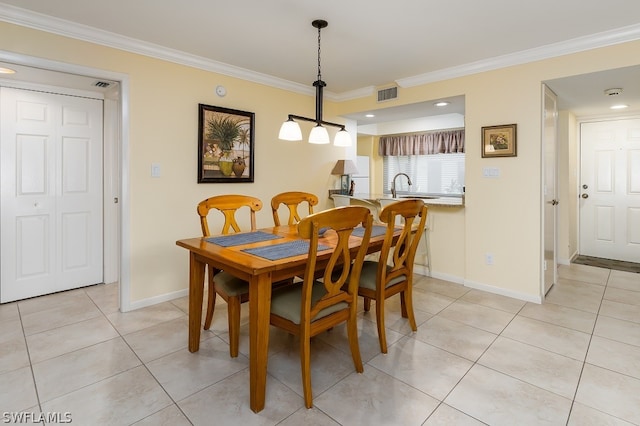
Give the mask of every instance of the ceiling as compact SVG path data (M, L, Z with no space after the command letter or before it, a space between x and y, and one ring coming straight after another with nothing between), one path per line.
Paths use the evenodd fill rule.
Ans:
M83 0L1 0L0 20L11 22L138 52L156 52L234 74L293 88L305 87L312 94L311 84L318 76L318 31L310 25L313 19L326 19L329 24L321 33L321 77L327 84L324 95L337 100L350 98L392 85L404 87L442 79L640 38L640 2L628 0L539 0L535 2L518 2L511 0L455 0L444 1L408 0L391 5L380 0L269 0L224 1L220 0L112 0L98 7L95 2ZM629 111L640 111L640 67L631 67L546 82L558 94L560 109L573 109L580 115L604 114L613 100L602 92L609 87L624 88L618 99L630 105ZM425 114L464 112L464 106L452 104L449 111L434 109L432 100L420 104L378 111L376 120L389 121L398 114L410 118Z

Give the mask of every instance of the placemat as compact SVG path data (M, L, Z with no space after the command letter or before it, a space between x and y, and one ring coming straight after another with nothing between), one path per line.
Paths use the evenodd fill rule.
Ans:
M377 236L384 235L386 231L386 226L374 225L372 228L371 237L375 237ZM364 233L364 227L357 227L353 229L352 235L358 237L363 237Z
M297 240L273 245L243 249L241 251L264 258L270 260L277 260L288 257L291 257L308 253L309 249L309 240ZM320 244L318 246L318 251L322 251L330 249L331 247Z
M206 238L205 240L220 246L228 247L265 241L284 238L281 236L260 231L253 232L232 234Z

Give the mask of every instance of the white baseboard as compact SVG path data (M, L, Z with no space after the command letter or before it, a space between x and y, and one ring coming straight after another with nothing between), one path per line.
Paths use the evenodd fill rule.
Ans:
M541 296L536 296L505 289L482 283L472 281L468 280L464 280L464 285L468 287L489 292L495 294L505 296L516 299L534 303L541 304L542 300Z
M576 250L568 259L564 258L559 258L558 260L558 264L569 266L579 255L579 254Z
M432 279L433 278L434 278L459 284L464 284L464 278L448 274L442 273L435 271L431 274Z
M181 290L152 297L144 299L137 301L131 302L127 310L120 310L123 312L134 310L150 306L188 296L188 288Z
M427 266L414 263L414 273L415 273L426 276L431 276L430 272Z
M541 304L542 301L540 296L534 296L501 288L486 284L467 280L461 277L434 271L430 274L428 268L422 265L414 265L414 272L418 274L442 280L464 285L468 287L529 302ZM188 296L188 288L181 290L136 301L131 303L127 311L120 309L124 312L138 309L169 301L183 297Z

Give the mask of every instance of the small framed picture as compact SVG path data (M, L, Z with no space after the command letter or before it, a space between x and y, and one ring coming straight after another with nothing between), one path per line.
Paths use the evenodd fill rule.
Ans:
M517 155L516 145L517 141L517 124L511 124L507 125L503 125L482 127L482 158L493 157L511 157Z

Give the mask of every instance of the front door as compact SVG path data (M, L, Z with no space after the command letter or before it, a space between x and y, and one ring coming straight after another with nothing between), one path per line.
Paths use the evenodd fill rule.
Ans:
M0 92L0 185L1 189L0 210L1 255L0 302L6 302L103 282L103 203L102 168L103 146L102 100L1 87Z
M580 254L594 257L634 262L640 262L640 119L621 119L612 121L586 122L581 124L580 235Z

